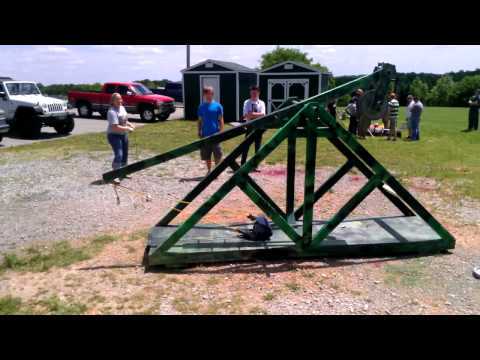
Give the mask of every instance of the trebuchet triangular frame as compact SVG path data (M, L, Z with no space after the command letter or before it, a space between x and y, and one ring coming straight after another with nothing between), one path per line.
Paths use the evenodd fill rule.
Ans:
M362 87L367 90L361 103L361 111L366 114L380 108L385 102L389 84L395 72L394 65L380 63L371 74L303 101L286 103L280 110L242 126L233 128L224 132L105 174L103 179L107 182L119 177L194 151L207 143L221 142L244 134L250 126L253 130L221 163L166 214L151 231L145 254L145 265L180 265L195 263L277 257L304 257L337 255L392 255L406 253L430 253L452 249L456 240L370 153L325 110L326 100L348 93L357 87ZM254 243L241 240L232 232L232 228L221 225L197 225L199 221L235 187L240 189L273 221L274 233L271 241L264 243ZM248 175L284 141L288 141L286 198L285 211ZM313 205L346 174L355 166L369 181L327 221L317 221L313 219ZM346 221L347 216L375 189L379 189L401 212L403 216ZM314 189L317 146L317 138L325 138L346 157L346 162L316 190ZM296 138L306 138L304 201L300 207L294 209ZM171 221L229 167L234 173L202 204L180 225L170 225ZM242 166L238 165L237 158L251 145L255 138L270 128L277 129L269 140ZM249 224L236 224L237 230Z

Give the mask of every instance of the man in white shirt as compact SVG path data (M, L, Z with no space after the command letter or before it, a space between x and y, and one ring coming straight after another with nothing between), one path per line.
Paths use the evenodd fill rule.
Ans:
M412 129L410 117L411 117L411 109L414 103L413 100L413 96L408 94L406 104L407 104L406 111L406 118L408 133L408 137L405 139L411 139L412 135Z
M250 98L244 102L243 111L243 120L246 122L254 120L260 117L265 116L265 103L259 99L260 94L260 90L258 86L251 86L250 89ZM255 138L255 154L260 149L262 139L261 135ZM246 162L248 154L249 146L242 155L241 162L242 166ZM246 135L247 136L254 130L249 130Z

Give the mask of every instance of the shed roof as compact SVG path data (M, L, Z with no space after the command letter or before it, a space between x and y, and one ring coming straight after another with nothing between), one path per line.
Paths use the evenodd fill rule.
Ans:
M317 68L300 62L294 61L286 61L279 63L272 66L266 69L262 70L262 74L264 72L270 72L270 71L283 66L286 64L291 64L299 67L304 68L310 72L312 72L323 73Z
M189 71L195 71L196 68L207 63L212 63L218 65L227 69L230 71L245 72L256 72L256 70L247 67L239 64L238 63L223 61L211 59L208 59L204 61L191 66L188 68L182 70L182 72Z

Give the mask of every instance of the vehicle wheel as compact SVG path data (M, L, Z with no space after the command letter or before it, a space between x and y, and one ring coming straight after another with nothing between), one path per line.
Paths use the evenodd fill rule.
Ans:
M80 117L84 118L88 118L92 117L92 111L91 106L87 103L81 103L77 105L78 112Z
M155 120L155 116L154 109L151 107L143 107L140 113L141 119L142 121L151 122Z
M167 115L159 115L158 118L159 121L165 121L169 118L169 114Z
M0 135L0 143L3 139L3 136Z
M74 128L75 125L74 120L72 117L68 117L67 120L61 123L55 125L54 128L58 134L66 135L70 133Z
M107 113L109 112L105 111L99 111L100 115L101 118L106 119L107 119Z
M18 115L17 114L17 119L18 127L20 134L24 137L32 139L35 139L39 137L41 133L42 123L33 113L24 112Z

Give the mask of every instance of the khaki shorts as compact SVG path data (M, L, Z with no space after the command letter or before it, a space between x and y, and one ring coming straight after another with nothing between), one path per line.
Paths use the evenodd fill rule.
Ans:
M222 150L220 144L216 143L214 144L207 144L201 147L200 150L201 160L206 161L212 160L211 159L213 153L213 155L215 160L219 160L221 159L223 155Z

